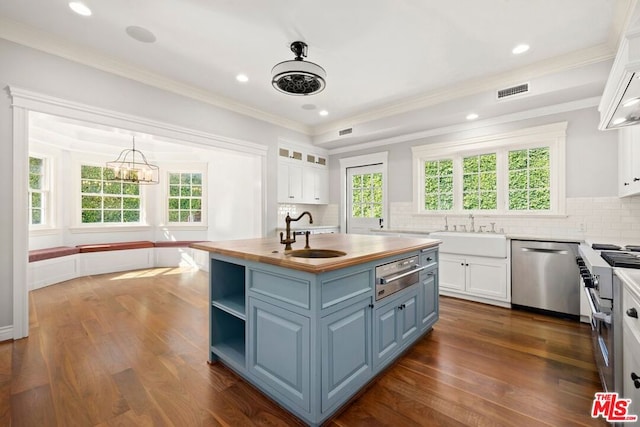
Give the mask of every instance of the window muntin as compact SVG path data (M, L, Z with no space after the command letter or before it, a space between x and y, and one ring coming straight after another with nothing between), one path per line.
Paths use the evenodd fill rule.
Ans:
M508 189L508 209L516 211L547 211L551 209L550 155L549 147L538 147L526 149L509 151L508 156Z
M363 174L352 175L352 218L382 218L383 190L382 173L367 173Z
M46 159L37 157L29 157L29 219L30 226L39 226L48 224L47 217L48 181L46 173Z
M449 159L444 159L440 160L424 161L424 209L427 211L452 210L454 205L453 176L453 160Z
M113 170L105 167L88 165L81 165L81 223L86 224L113 223L140 223L141 217L140 185L136 183L124 182L116 179Z
M497 183L497 157L496 153L487 153L463 158L463 183L462 206L464 210L493 210L497 209L497 196L498 192Z
M170 172L168 181L169 185L167 202L168 214L168 222L173 223L202 223L203 191L203 174L199 172L195 173L191 172Z

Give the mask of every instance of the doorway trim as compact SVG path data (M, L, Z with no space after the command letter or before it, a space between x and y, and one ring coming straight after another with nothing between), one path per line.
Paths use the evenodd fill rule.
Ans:
M339 159L340 167L340 199L341 207L339 211L340 229L346 232L347 203L346 180L348 167L349 168L381 164L384 176L383 186L384 188L383 192L388 196L388 151L344 158ZM388 220L388 209L389 203L387 199L385 204L385 208L383 212L383 217Z
M262 165L262 182L267 183L267 146L249 141L221 136L105 109L50 96L13 86L9 86L8 91L11 98L11 105L13 112L13 219L13 273L13 323L10 333L14 340L27 337L29 332L29 305L27 280L29 227L26 213L28 208L28 188L29 122L29 112L33 111L150 134L212 148L222 149L237 153L246 153L260 156ZM267 186L262 184L262 235L265 235L267 228Z

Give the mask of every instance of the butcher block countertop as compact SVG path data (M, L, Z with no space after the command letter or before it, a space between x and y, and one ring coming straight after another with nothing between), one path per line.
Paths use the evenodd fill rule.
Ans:
M211 242L202 242L189 245L193 248L240 259L270 264L282 267L316 274L352 266L405 253L438 246L442 242L436 239L386 236L343 234L321 234L310 236L310 248L315 249L328 249L346 252L344 256L333 258L300 258L286 255L284 251L284 245L280 243L279 237ZM293 250L303 249L305 244L304 236L297 236L297 242L292 245Z

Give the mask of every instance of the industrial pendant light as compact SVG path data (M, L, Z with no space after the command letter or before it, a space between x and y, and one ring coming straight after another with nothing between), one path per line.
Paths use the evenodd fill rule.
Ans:
M133 137L133 144L132 149L126 149L121 152L117 159L106 164L107 168L112 169L117 180L131 182L141 184L159 184L159 167L148 162L145 155L140 151L135 149L135 137Z
M307 55L307 44L301 41L295 41L290 46L291 50L296 56L294 60L284 61L274 66L272 70L272 83L275 89L283 93L291 95L311 95L321 92L325 87L326 71L317 64L303 60Z

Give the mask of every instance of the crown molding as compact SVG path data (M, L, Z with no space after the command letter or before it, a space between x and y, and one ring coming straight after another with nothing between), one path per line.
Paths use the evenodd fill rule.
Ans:
M573 111L588 108L597 107L600 97L593 97L580 100L513 113L477 121L472 124L466 123L459 124L426 130L368 142L328 150L329 155L333 155L368 149L422 139L430 137L462 131L467 131L475 129L528 119Z
M319 136L326 133L349 127L424 108L483 92L496 90L501 87L518 84L542 76L578 68L612 59L616 53L607 42L599 45L552 58L538 63L484 78L473 79L457 84L438 89L438 90L392 104L341 120L315 127L313 136Z
M142 83L205 103L308 135L310 135L312 130L309 126L256 109L191 85L185 84L173 79L165 77L141 67L134 66L121 61L112 56L101 54L94 50L85 48L50 34L20 23L0 17L0 38L47 53L60 57L103 71Z

